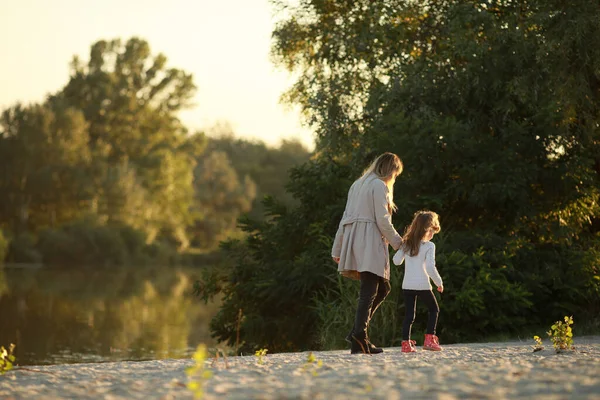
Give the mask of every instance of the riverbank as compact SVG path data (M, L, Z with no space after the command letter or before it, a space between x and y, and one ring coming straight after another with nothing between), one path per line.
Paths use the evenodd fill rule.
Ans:
M348 350L313 352L315 358L323 363L319 369L315 367L316 363L307 363L309 352L273 354L263 357L261 365L256 356L228 357L226 366L223 359L206 361L206 366L214 375L204 383L204 398L211 399L457 399L469 398L488 399L538 398L543 399L596 399L600 397L600 336L575 338L576 350L560 354L555 353L549 341L544 342L545 350L532 352L533 341L528 342L486 343L445 345L442 352L428 352L419 347L416 354L402 354L399 348L386 348L384 353L376 355L350 355ZM29 368L40 372L12 371L0 377L0 399L192 399L192 395L186 386L188 380L184 370L195 363L188 359L43 366Z

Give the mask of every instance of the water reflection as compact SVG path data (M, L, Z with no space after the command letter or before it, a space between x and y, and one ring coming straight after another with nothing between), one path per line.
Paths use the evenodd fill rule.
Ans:
M199 275L198 269L165 267L161 268L15 268L0 268L0 345L16 344L17 364L23 365L156 359L189 357L200 342L211 346L217 345L207 330L210 320L217 311L217 304L205 305L191 293L192 284Z

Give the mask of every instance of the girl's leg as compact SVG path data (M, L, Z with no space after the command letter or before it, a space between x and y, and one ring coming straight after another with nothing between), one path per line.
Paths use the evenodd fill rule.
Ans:
M405 318L404 316L402 335L403 340L409 340L411 333L411 328L415 318L417 291L411 290L403 290L404 297L405 311Z
M426 333L428 334L435 335L438 317L439 311L439 307L436 299L432 291L428 290L429 291L420 291L419 296L423 301L428 308L429 314Z

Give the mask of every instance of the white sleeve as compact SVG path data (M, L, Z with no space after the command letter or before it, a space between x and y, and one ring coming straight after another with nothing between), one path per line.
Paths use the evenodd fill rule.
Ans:
M437 287L443 286L443 282L441 277L436 267L435 258L435 244L429 241L430 245L425 254L425 262L426 270L430 278L433 280Z
M401 265L404 260L405 256L404 252L402 248L400 248L395 254L393 257L393 261L395 265Z

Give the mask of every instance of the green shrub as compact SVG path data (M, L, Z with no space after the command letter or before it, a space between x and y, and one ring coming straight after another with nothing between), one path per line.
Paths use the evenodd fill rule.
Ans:
M561 321L557 321L552 325L550 329L547 333L549 337L550 337L556 352L558 353L562 352L566 350L570 350L574 349L573 344L573 335L571 325L573 325L573 317L565 316L564 319L564 323Z
M23 233L15 236L10 242L8 249L8 254L5 261L16 263L40 263L42 260L42 256L36 248L36 239L31 233Z
M71 265L75 264L94 265L122 265L126 263L128 254L125 242L121 236L119 230L98 223L92 219L82 219L70 223L56 229L46 229L40 233L38 247L45 263L55 265Z
M9 246L9 242L7 238L6 238L3 233L1 229L0 232L0 265L4 261L7 255Z

